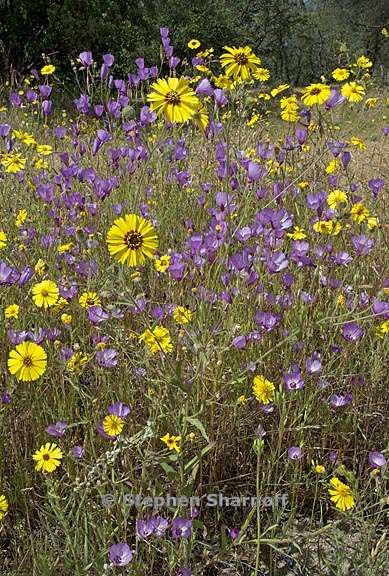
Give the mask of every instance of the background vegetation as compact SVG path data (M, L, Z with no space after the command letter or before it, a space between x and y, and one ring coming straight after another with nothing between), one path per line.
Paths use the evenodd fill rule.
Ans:
M81 50L92 50L96 57L108 51L114 54L122 72L129 72L136 57L144 56L149 66L157 62L160 49L159 26L167 26L174 31L173 38L179 54L190 57L186 42L191 38L198 38L204 46L213 46L218 53L227 40L231 44L248 44L261 55L273 72L273 78L286 80L295 84L306 83L329 71L352 55L363 53L370 57L374 63L375 74L385 79L384 66L389 57L381 32L383 23L389 22L389 2L385 0L244 0L195 0L191 1L173 0L152 0L131 2L122 0L0 0L0 76L24 72L42 61L42 53L49 55L54 64L65 74L70 71L70 59L76 57Z

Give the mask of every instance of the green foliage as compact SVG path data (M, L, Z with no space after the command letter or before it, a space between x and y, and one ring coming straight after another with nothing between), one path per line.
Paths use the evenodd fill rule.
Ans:
M372 58L378 72L388 58L384 36L379 32L389 21L389 3L385 0L378 0L373 4L366 0L239 0L220 0L217 4L212 0L153 0L129 2L125 0L20 0L16 2L5 0L0 3L0 75L8 75L16 70L22 73L33 65L42 63L42 53L47 54L62 72L70 70L69 61L83 50L92 50L96 59L106 52L112 52L117 58L120 72L125 73L132 70L134 59L142 55L149 65L158 64L160 49L159 27L166 26L173 31L172 38L180 57L191 58L191 51L186 47L189 39L198 38L205 47L213 46L218 53L225 44L251 44L272 69L275 79L282 78L297 84L317 79L318 75L334 66L342 56L340 49L345 42L351 53L366 53Z

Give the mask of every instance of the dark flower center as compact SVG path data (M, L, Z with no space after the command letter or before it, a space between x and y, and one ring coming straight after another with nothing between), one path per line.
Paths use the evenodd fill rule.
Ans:
M32 359L28 356L24 358L23 361L24 366L28 367L32 366Z
M313 88L311 91L311 95L319 95L321 93L321 89L319 88Z
M135 250L139 249L142 245L143 244L143 240L142 236L139 232L135 231L131 231L127 233L126 233L124 237L124 242L130 249Z
M46 453L46 454L43 455L43 460L47 461L50 460L50 455Z
M42 289L44 290L41 290L41 296L45 298L47 298L49 294L47 290L46 289Z
M180 95L175 91L173 90L166 94L166 101L170 104L175 105L179 105L181 101Z
M234 56L236 63L240 65L247 65L248 63L248 57L243 53L239 53Z
M88 298L86 301L86 302L88 306L92 306L96 303L95 302L94 298Z

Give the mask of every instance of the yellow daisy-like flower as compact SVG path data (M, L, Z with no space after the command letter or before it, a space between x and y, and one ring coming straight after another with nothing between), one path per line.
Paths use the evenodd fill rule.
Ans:
M55 282L49 280L45 280L35 285L32 288L33 300L36 306L41 308L42 306L46 309L56 304L59 296L59 291L58 287Z
M294 240L302 240L306 238L307 237L303 228L302 228L295 226L292 233L287 233L287 236Z
M6 247L7 245L7 236L5 232L1 230L0 231L0 249L2 249Z
M8 368L11 374L16 376L17 379L25 382L34 381L41 377L46 372L47 359L47 355L44 349L39 345L33 342L26 341L17 345L14 349L10 351L8 361Z
M44 76L50 75L54 73L55 71L55 66L50 64L46 65L41 68L40 73Z
M49 156L53 153L53 149L52 146L44 144L40 145L37 145L36 148L37 152L43 156Z
M17 227L21 227L24 223L26 221L27 217L28 214L26 209L21 209L18 213L18 214L15 220L15 224Z
M44 170L48 168L48 162L41 158L37 158L34 163L34 167L39 170Z
M361 138L357 137L352 137L350 140L350 144L354 146L355 146L361 150L365 150L366 149L366 145L365 143Z
M173 312L173 317L177 324L187 324L191 322L192 318L192 313L190 309L186 307L182 306L178 306Z
M265 68L259 67L261 68L256 68L254 72L253 73L253 77L257 80L261 82L265 82L270 79L270 71L266 68Z
M46 265L44 261L42 259L38 259L34 267L34 270L37 274L41 276L44 273Z
M22 158L22 156L20 153L10 152L10 153L1 155L0 163L5 167L5 172L10 173L17 173L25 169L26 162L26 158Z
M350 75L350 71L344 68L337 68L332 72L332 76L334 79L335 80L339 82L348 79Z
M67 325L71 324L72 320L72 315L66 314L65 313L61 315L61 322L66 325Z
M328 194L327 199L327 203L330 208L334 210L336 210L340 204L346 204L348 200L347 195L345 192L339 189L334 190Z
M272 89L270 93L271 97L274 97L288 89L291 86L288 84L282 84ZM266 100L267 100L267 98L263 98ZM260 94L259 97L261 96Z
M379 221L377 217L373 216L367 218L367 225L369 230L373 230L374 229L379 225Z
M160 438L161 441L165 443L169 450L173 451L173 450L177 452L178 453L180 452L180 448L179 443L181 440L181 436L178 436L170 435L170 433L166 433L163 437Z
M343 511L351 509L355 506L355 500L354 496L350 487L342 482L336 476L330 480L331 487L333 488L329 488L328 491L331 497L331 501L335 504L336 508L337 508Z
M108 414L103 420L103 429L106 434L110 436L118 436L122 432L124 425L124 420L119 416L112 414Z
M325 170L327 174L331 174L337 170L339 168L340 164L338 160L336 159L332 159L334 160L330 161Z
M320 475L324 474L326 470L324 466L320 464L316 464L314 467L314 471L318 474Z
M147 95L147 99L150 104L150 109L159 115L163 115L169 122L178 123L186 122L192 118L200 108L200 101L186 79L182 77L180 78L169 77L164 79L159 79L151 85L152 92Z
M3 520L3 519L6 514L8 510L8 502L5 496L4 495L0 495L0 521Z
M44 473L52 473L60 466L63 454L57 444L48 442L35 452L32 459L36 462L35 469Z
M168 269L170 265L171 257L168 255L162 255L160 258L156 259L155 264L154 264L157 271L161 273L165 273Z
M75 373L79 373L87 362L88 361L88 357L80 352L75 352L67 362L67 368L70 372Z
M209 120L209 116L205 107L203 106L195 113L192 119L201 131L205 132L204 131L208 124Z
M361 223L368 218L369 214L369 212L367 208L361 203L357 203L353 205L351 209L351 213L352 219L358 223Z
M169 330L163 327L158 325L152 330L148 329L142 333L139 337L139 341L144 341L151 353L155 354L159 352L167 353L172 352L173 348L172 344Z
M152 258L158 246L158 238L151 223L142 217L135 214L128 214L123 217L116 219L113 225L108 232L106 240L110 254L121 263L132 267L144 264L146 258Z
M199 48L201 45L200 41L196 39L192 39L188 42L187 46L191 49L194 50Z
M341 93L346 99L352 103L355 103L361 101L365 95L365 88L360 84L354 81L343 84L341 89Z
M356 64L359 68L366 70L372 67L373 66L373 62L367 57L363 55L357 59Z
M80 297L79 298L79 303L81 307L86 308L87 308L95 306L100 306L101 302L100 298L97 293L96 293L92 291L88 291L83 293L82 293Z
M6 307L4 312L5 316L5 318L10 319L17 319L19 315L20 307L19 305L15 303L10 305Z
M263 375L259 375L254 377L253 384L253 392L256 399L263 404L268 404L272 401L274 397L275 387L273 383L267 379Z
M331 94L331 89L328 85L321 83L314 83L303 89L302 101L305 105L310 106L319 105L324 104Z
M255 55L249 46L241 47L232 47L224 46L226 53L221 54L220 61L221 65L225 70L226 75L235 79L240 79L244 81L249 79L253 73L261 63L260 58Z

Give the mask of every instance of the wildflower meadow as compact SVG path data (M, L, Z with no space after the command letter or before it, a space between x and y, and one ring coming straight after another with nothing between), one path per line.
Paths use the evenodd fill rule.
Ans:
M116 54L83 50L73 62L75 93L73 97L49 55L20 78L1 84L0 99L0 575L103 576L122 574L137 576L383 576L389 572L387 537L388 381L389 283L388 267L389 90L374 79L372 61L365 53L339 56L338 65L304 86L274 81L267 60L249 46L228 41L220 52L197 38L187 38L191 59L182 58L174 47L174 29L160 28L161 61L135 60L131 73L116 73ZM389 30L383 22L381 34L389 49Z

